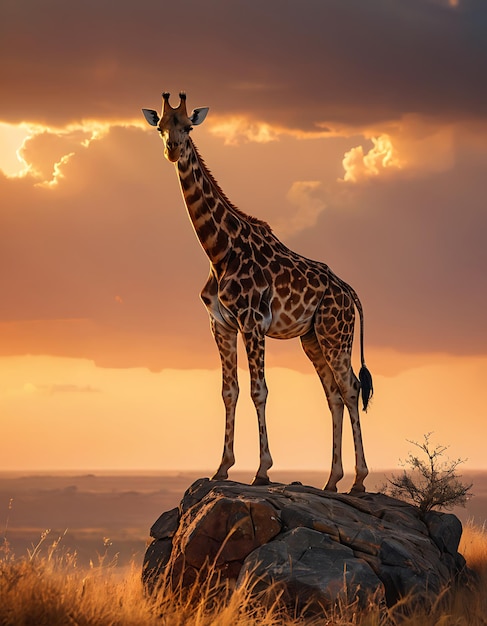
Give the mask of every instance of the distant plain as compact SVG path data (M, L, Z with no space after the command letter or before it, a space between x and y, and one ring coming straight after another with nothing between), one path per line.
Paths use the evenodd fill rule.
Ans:
M198 478L211 475L209 472L97 472L52 472L47 473L17 472L0 472L0 530L2 535L0 547L6 548L18 559L34 549L45 535L39 549L45 551L59 538L58 550L76 554L80 566L98 565L100 561L124 566L130 563L141 564L149 537L150 527L163 512L178 505L186 489ZM452 510L464 523L469 520L480 526L485 525L487 518L487 471L463 470L462 477L463 482L473 482L472 497L465 507ZM305 471L277 471L270 472L273 482L289 483L297 480L304 484L322 487L326 478L325 473ZM372 472L365 483L369 491L377 491L392 474L400 474L401 469L384 472ZM252 472L235 471L230 474L230 480L247 483L252 479ZM346 476L340 484L340 491L346 491L352 485L353 476Z

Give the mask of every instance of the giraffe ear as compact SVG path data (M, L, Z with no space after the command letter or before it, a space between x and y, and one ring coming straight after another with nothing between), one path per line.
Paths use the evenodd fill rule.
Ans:
M197 108L193 110L189 118L191 121L192 125L198 125L202 123L205 119L210 108L206 107L201 107L203 108Z
M157 126L159 121L159 116L155 110L146 109L142 109L143 114L146 120L149 124L153 126Z

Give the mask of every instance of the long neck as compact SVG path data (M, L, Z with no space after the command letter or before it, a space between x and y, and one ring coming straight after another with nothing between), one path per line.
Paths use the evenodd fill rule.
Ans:
M255 224L269 228L265 223L246 215L239 210L229 201L204 163L189 136L177 164L177 168L182 192L188 212L197 236L210 261L215 264L222 260L233 246L234 240L240 236L244 230L248 232L248 227Z

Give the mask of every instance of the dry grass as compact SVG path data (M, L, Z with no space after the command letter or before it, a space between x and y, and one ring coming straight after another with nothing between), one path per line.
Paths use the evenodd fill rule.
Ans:
M0 626L65 626L69 625L90 626L180 626L188 624L196 626L295 626L301 624L348 626L482 626L487 624L487 534L485 529L468 524L465 529L460 548L470 566L478 576L478 583L440 596L432 606L412 608L412 599L408 598L392 609L382 611L372 600L368 611L357 611L353 604L337 607L330 613L306 619L290 615L278 598L271 604L258 602L249 587L234 593L228 586L195 586L188 595L172 590L166 584L153 599L145 596L140 577L140 569L135 567L120 569L107 562L104 554L90 569L82 569L77 566L75 555L63 553L59 540L46 547L46 537L23 558L16 559L11 556L6 541L0 553Z
M487 530L484 525L479 526L469 522L465 525L460 544L459 550L466 560L469 567L473 570L485 581L487 581Z

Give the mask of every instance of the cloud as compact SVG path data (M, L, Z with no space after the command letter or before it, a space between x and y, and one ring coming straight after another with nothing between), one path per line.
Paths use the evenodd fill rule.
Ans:
M160 91L186 89L197 105L212 105L219 115L248 116L256 123L310 131L345 123L359 128L410 114L429 115L445 121L485 118L486 82L479 78L487 74L487 44L483 30L487 9L483 0L474 0L451 7L448 2L362 0L290 3L271 0L262 5L239 0L231 3L218 0L207 6L203 16L195 0L187 0L186 15L198 15L198 19L181 19L180 8L149 0L142 12L130 0L120 0L115 14L109 4L88 0L80 7L67 6L57 0L47 8L32 0L10 4L1 25L1 55L10 61L2 66L0 76L2 87L2 119L12 122L30 120L55 126L87 119L137 119L141 106L158 106Z
M62 384L57 383L47 386L46 390L51 394L64 393L100 393L101 390L90 385L82 385L71 383L64 383Z
M10 150L4 150L0 158L0 168L11 178L28 176L37 179L38 185L48 187L56 185L63 176L64 167L73 156L84 149L88 148L92 141L99 140L109 132L111 127L115 127L120 124L103 123L94 121L86 121L81 124L69 124L63 127L51 127L36 123L24 123L19 125L5 124L0 124L0 139L10 139ZM11 157L16 152L18 164L16 169L12 172ZM7 162L7 169L3 166ZM13 143L15 137L17 144Z
M82 385L75 383L51 383L53 384L25 382L20 388L12 387L3 391L10 397L22 395L26 396L39 395L37 394L47 395L81 393L100 393L101 389L95 387L89 384Z
M483 354L487 349L487 335L483 318L487 303L484 269L487 265L487 253L482 234L487 230L487 221L481 188L482 172L487 165L487 151L478 149L472 137L469 150L455 150L455 168L424 172L422 176L388 175L359 180L354 184L337 183L326 187L327 210L320 217L316 228L296 237L295 243L302 248L306 245L307 255L323 260L356 289L365 308L366 340L376 346L392 346L405 352L442 351L459 354ZM467 143L467 135L462 135L462 141Z
M8 176L22 175L27 169L27 165L22 158L20 152L23 143L30 133L29 129L23 124L8 124L0 122L0 143L2 147L0 169Z
M278 141L285 136L289 136L300 139L313 139L327 137L331 134L329 129L313 130L304 130L297 128L290 128L257 121L245 116L232 117L224 116L213 117L210 126L210 131L213 135L222 139L226 145L238 145L242 142L268 143L274 141Z
M0 178L3 266L10 271L0 273L1 354L48 354L89 358L106 367L147 367L155 371L168 367L218 367L218 354L208 328L208 316L197 296L207 277L208 263L194 235L184 209L173 168L164 159L158 134L132 127L115 126L84 147L85 136L43 134L32 140L26 154L46 178L65 149L75 153L64 165L57 186L37 186L42 177ZM205 159L229 196L245 211L269 221L279 237L292 237L292 248L304 255L325 262L358 290L366 311L366 340L368 345L423 352L482 353L487 351L486 334L469 332L471 328L482 328L482 313L487 306L483 269L487 264L483 234L487 227L481 193L487 161L487 153L477 125L451 130L410 124L389 137L405 164L403 169L383 168L377 176L359 178L354 184L339 182L342 155L358 144L359 137L304 141L288 136L262 145L252 142L230 146L203 127L198 128L197 142ZM302 368L292 349L269 342L269 363ZM438 166L444 147L449 156Z
M134 365L157 369L176 363L183 366L192 360L188 356L195 352L194 337L203 336L201 352L192 362L204 363L212 346L206 313L197 296L209 271L185 214L173 169L164 160L159 138L135 128L114 127L85 146L86 137L43 133L34 138L25 153L38 173L16 178L0 177L2 240L2 261L9 270L1 273L0 285L3 295L0 311L1 354L49 354L83 356L114 367ZM62 161L62 177L56 177L57 185L37 183L52 180L50 173L56 158ZM184 262L174 273L175 261L183 252ZM75 146L69 159L58 156ZM185 330L189 326L191 331L185 339Z
M390 139L387 135L382 135L378 137L371 137L372 147L368 152L364 153L364 149L361 145L353 148L345 154L343 161L343 165L345 172L344 177L344 181L355 182L375 176L387 169L392 168L401 168L401 163L396 154L396 151Z
M343 181L353 183L364 181L377 176L422 177L431 173L452 170L455 165L455 144L461 136L473 134L466 123L442 124L428 118L423 118L416 115L408 115L393 123L387 123L381 127L373 127L362 130L362 143L354 146L344 154L342 164L345 171ZM479 124L476 131L482 135L485 131L485 125ZM340 132L345 135L351 131L343 128Z
M287 215L285 220L278 221L276 224L276 230L284 239L299 232L308 229L316 224L319 214L326 208L326 204L320 196L322 189L322 183L319 181L296 181L292 185L287 194L287 200L297 209L292 213Z
M9 5L0 43L17 52L1 68L5 96L0 117L29 134L16 137L26 168L23 177L0 177L2 242L0 286L3 354L27 353L84 356L106 365L160 368L219 365L198 294L207 277L208 263L188 223L173 168L163 160L160 138L141 120L141 106L160 108L160 90L187 88L189 107L209 105L212 112L204 126L194 130L197 145L226 193L242 210L266 220L301 253L327 262L356 286L367 305L367 336L379 346L475 352L487 349L483 337L474 340L470 332L486 304L483 287L484 243L477 240L485 229L481 201L486 161L485 81L477 80L484 72L486 39L478 26L486 9L474 2L455 7L419 0L408 2L315 2L258 4L214 2L197 21L186 20L181 48L181 29L167 31L161 47L159 3L149 1L144 13L122 0L115 16L107 5L89 0L80 11L61 4L50 12L29 1ZM175 23L178 9L165 6L163 15ZM465 304L458 322L457 296ZM161 85L157 69L164 67Z
M63 168L68 162L75 154L73 151L69 153L64 155L55 163L53 167L52 178L41 183L38 185L44 186L51 187L59 184L59 180L64 177Z
M471 134L463 123L451 124L440 124L433 119L410 115L403 118L391 136L394 152L399 160L401 169L421 175L427 173L441 172L451 170L455 164L455 144L458 138L464 134ZM481 133L483 125L479 124L478 129Z
M211 132L216 136L223 139L225 145L236 145L241 141L251 141L259 143L266 143L278 140L279 132L268 124L256 123L240 116L239 118L222 118L213 122L211 128Z
M66 383L60 384L56 383L48 385L35 385L31 383L26 383L24 386L24 391L29 394L34 393L46 393L50 395L61 393L100 393L100 389L95 388L90 385L81 385L70 383Z

